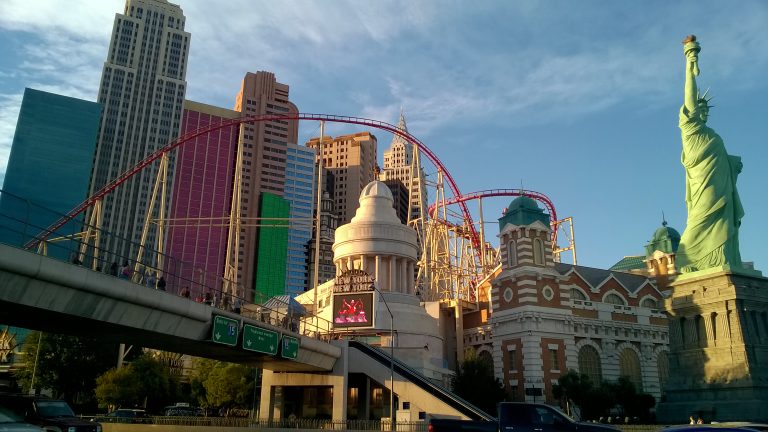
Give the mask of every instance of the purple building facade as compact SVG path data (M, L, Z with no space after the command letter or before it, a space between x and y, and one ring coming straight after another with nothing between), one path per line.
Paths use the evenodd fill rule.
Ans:
M168 223L166 249L169 260L166 264L167 273L180 276L168 282L168 289L177 292L185 287L189 289L193 297L201 295L204 287L221 289L226 257L229 219L239 130L239 125L226 127L198 137L182 146L178 150L171 206ZM194 131L202 127L241 116L239 112L191 101L185 101L181 129L181 135Z

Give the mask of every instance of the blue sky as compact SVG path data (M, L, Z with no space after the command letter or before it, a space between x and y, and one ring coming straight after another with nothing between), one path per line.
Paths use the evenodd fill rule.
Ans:
M767 231L761 220L768 212L768 142L764 126L768 120L768 45L763 40L768 19L768 3L761 1L544 1L270 1L236 0L215 3L208 0L180 0L192 38L187 78L189 99L230 108L246 71L268 70L291 87L291 98L303 112L359 116L395 123L403 106L410 131L437 154L464 192L522 186L550 196L560 217L573 216L579 264L607 268L625 255L640 254L665 213L669 224L682 232L685 225L684 172L679 160L681 147L676 115L682 102L684 62L681 41L689 32L697 35L702 45L700 85L716 96L709 124L723 137L729 152L745 158L739 188L746 212L741 231L742 258L768 271ZM95 101L115 12L122 11L124 0L36 0L34 8L25 0L0 1L0 173L3 177L24 86ZM483 200L484 219L494 222L511 199L499 198ZM301 123L300 142L318 134L317 123ZM335 135L361 131L347 126L331 126L326 132ZM392 136L378 131L380 159ZM490 224L486 229L492 239L498 228Z

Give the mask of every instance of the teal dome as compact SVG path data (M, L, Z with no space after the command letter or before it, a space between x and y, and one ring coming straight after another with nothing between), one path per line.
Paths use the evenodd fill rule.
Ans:
M545 226L549 227L550 223L550 215L546 213L540 208L535 200L527 196L519 196L512 201L502 216L499 220L499 229L502 230L506 224L513 224L519 226L525 226L530 225L536 221L542 222Z
M673 228L664 225L655 231L651 241L658 241L666 239L675 240L680 241L681 235Z
M673 228L667 226L667 222L664 221L661 227L656 230L655 231L652 238L646 246L646 257L650 256L657 250L661 251L668 254L676 253L679 245L681 236L678 231Z
M508 207L507 211L509 212L519 209L541 210L536 201L530 197L524 196L519 196L512 201Z

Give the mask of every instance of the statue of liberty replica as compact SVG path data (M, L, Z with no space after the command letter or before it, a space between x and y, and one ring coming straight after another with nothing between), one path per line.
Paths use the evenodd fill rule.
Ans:
M669 327L669 350L665 360L662 352L657 356L660 382L664 383L664 374L668 377L662 390L663 398L657 409L657 421L671 423L684 423L691 416L701 416L706 422L739 420L768 421L768 309L768 281L760 272L744 268L740 256L738 234L744 212L736 186L737 178L742 169L741 157L727 154L722 138L707 125L711 105L706 93L700 95L697 83L701 47L695 36L690 35L683 42L685 65L684 103L679 112L679 125L682 137L682 164L685 169L685 200L688 212L687 223L675 257L675 264L680 273L670 285L671 293L665 301ZM663 363L669 366L664 372Z
M684 105L680 108L679 125L682 135L682 151L681 162L685 168L686 202L688 214L686 228L682 236L676 257L677 266L684 273L719 267L731 267L739 270L742 266L739 250L738 231L744 213L736 187L736 179L742 168L741 158L727 154L722 138L707 125L710 110L709 99L699 94L695 76L699 75L698 60L700 45L692 34L683 42L686 59Z

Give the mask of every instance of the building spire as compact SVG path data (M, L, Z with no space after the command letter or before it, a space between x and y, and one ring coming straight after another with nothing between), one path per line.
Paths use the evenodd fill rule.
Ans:
M398 122L396 128L400 131L408 133L406 122L404 116L404 109L401 104L400 114ZM394 134L392 144L399 143L407 144L407 141L402 137L400 135Z

